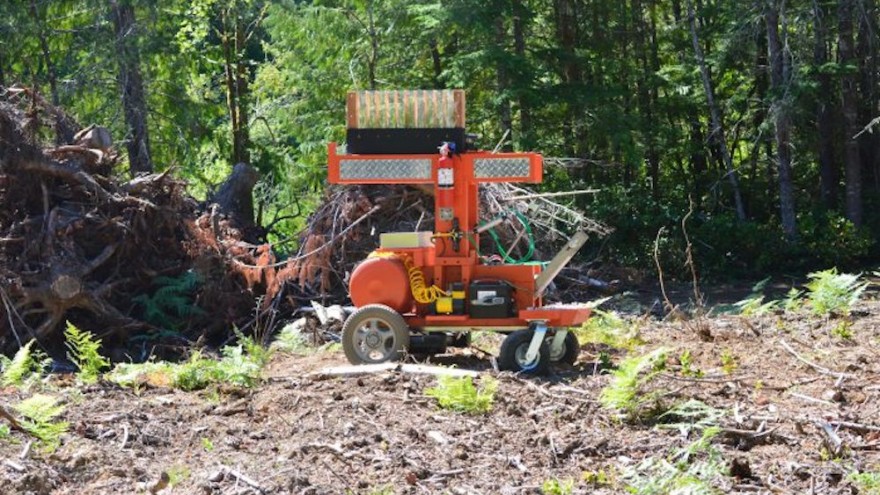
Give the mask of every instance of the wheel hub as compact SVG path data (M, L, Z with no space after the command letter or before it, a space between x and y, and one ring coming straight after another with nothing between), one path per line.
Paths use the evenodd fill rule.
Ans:
M365 345L369 348L373 349L377 349L380 345L382 340L376 331L370 331L367 335L365 339Z

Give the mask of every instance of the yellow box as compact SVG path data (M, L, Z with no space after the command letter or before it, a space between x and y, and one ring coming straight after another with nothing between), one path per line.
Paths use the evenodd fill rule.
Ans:
M439 297L436 301L436 312L439 314L451 314L453 311L453 299L450 297Z

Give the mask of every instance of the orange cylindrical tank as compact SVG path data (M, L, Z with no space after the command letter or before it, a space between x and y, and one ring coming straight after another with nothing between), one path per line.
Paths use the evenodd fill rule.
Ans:
M349 286L350 295L354 306L361 307L371 304L383 304L400 313L406 313L412 311L413 301L409 281L405 267L401 261L394 258L376 257L365 260L355 268L350 277Z

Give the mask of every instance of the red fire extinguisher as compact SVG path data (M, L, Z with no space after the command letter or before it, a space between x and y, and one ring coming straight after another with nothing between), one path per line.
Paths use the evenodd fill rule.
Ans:
M445 142L439 147L440 156L437 177L437 189L435 199L438 213L441 220L448 221L452 221L454 214L453 210L454 202L454 168L452 155L455 150L455 143Z

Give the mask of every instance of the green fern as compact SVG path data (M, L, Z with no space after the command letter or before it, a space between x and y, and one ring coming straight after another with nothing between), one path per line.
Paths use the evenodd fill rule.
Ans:
M177 277L157 277L154 281L154 285L159 286L152 295L141 295L131 299L142 307L145 320L159 327L173 329L180 326L182 320L190 317L204 315L204 311L195 304L194 292L202 284L202 278L196 271L190 270Z
M869 284L859 281L860 276L853 274L839 274L836 267L823 271L807 274L811 281L805 286L809 292L808 299L815 314L820 315L827 315L832 313L849 314L853 305L857 302Z
M625 359L613 373L611 382L601 391L599 399L601 404L607 408L621 411L630 416L635 415L644 404L654 399L652 395L640 395L640 389L657 375L665 365L667 350L663 348L659 348L643 356L636 356Z
M41 350L33 351L32 347L36 340L31 341L19 348L13 358L9 359L4 356L0 356L0 367L2 367L2 375L0 375L0 385L22 387L31 382L39 379L48 367L50 360Z
M711 445L711 441L721 430L716 427L711 427L704 430L701 437L689 445L675 451L666 458L660 457L649 457L634 467L624 470L622 477L630 493L641 495L714 495L723 493L718 487L724 477L728 475L728 468L720 450Z
M271 353L252 339L242 336L241 344L234 346L227 346L221 349L221 360L210 358L198 351L194 352L187 361L180 363L159 363L153 362L137 364L126 363L117 365L113 371L107 375L107 379L123 386L135 386L143 382L171 386L187 391L203 389L213 384L222 383L248 388L256 385L260 381L262 368L266 365Z
M482 414L490 411L493 405L494 397L498 384L496 380L487 377L483 381L481 387L477 388L474 384L472 378L468 376L463 377L441 376L438 379L438 386L425 390L425 395L436 398L442 408L470 414Z
M579 341L585 344L600 344L616 349L623 349L630 350L643 342L637 324L628 322L616 313L599 310L594 310L592 316L580 327L574 330Z
M39 440L47 451L54 451L60 443L60 437L68 431L69 423L53 421L64 412L64 406L59 404L55 397L40 394L36 394L12 407L25 418L21 421L21 426Z
M94 337L90 332L81 330L76 327L72 323L68 322L67 327L64 333L66 340L66 344L69 350L67 356L78 368L77 379L84 383L95 383L100 375L101 370L110 366L110 361L100 354L101 340Z

